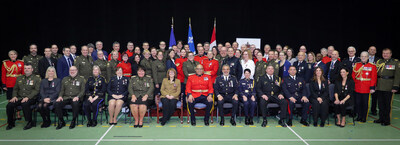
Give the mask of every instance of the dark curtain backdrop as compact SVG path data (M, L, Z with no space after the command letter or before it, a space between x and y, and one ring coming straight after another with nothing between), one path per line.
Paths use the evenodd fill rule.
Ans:
M394 49L399 48L400 36L399 30L400 22L399 11L400 1L396 0L369 1L365 0L340 0L330 1L298 0L294 1L278 0L263 1L259 0L213 0L183 1L174 0L156 1L145 0L137 1L95 0L43 0L15 1L1 1L2 16L1 38L1 59L8 59L7 52L13 48L20 53L19 58L29 53L28 46L31 42L37 44L39 48L39 54L43 55L43 48L48 47L52 44L56 44L60 47L59 54L62 47L74 44L78 46L99 40L103 41L105 50L111 51L112 42L117 41L121 43L121 49L126 51L126 42L132 41L139 46L144 41L149 41L151 46L158 46L158 41L165 40L168 45L170 31L171 17L175 19L175 39L187 42L188 18L192 17L192 26L195 43L210 41L213 25L213 18L217 17L217 43L233 41L238 37L249 37L262 38L262 45L269 44L273 47L277 44L288 45L297 51L300 45L306 45L309 50L318 52L320 48L332 45L339 49L342 57L347 56L346 48L351 45L356 47L358 51L357 55L371 45L377 46L378 50L388 47ZM395 58L400 55L394 52Z

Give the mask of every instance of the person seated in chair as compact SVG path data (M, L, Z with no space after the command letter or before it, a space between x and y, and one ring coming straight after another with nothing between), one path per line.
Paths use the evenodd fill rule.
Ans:
M174 113L175 112L180 95L181 91L181 85L180 80L176 78L177 76L176 70L174 68L170 68L167 72L167 77L163 79L161 87L161 99L163 111L163 118L160 119L161 123L161 125L165 125L166 123Z
M309 100L305 94L306 94L306 90L305 81L302 77L299 77L296 75L297 71L295 66L291 66L289 69L289 76L283 79L282 89L283 91L284 97L289 100L289 119L287 123L288 126L292 126L293 112L294 109L296 104L301 104L302 106L302 112L301 119L300 123L306 126L309 126L309 123L307 121L310 104Z
M46 128L50 126L51 122L50 117L50 111L49 107L54 104L60 92L61 88L61 80L57 78L55 67L51 66L47 69L45 76L45 79L42 80L40 86L40 98L38 108L43 120L42 128Z
M110 82L109 82L107 87L108 97L108 108L110 119L109 124L112 125L117 125L117 117L119 113L121 110L122 106L126 100L128 96L128 90L129 78L124 76L123 75L123 71L121 67L117 67L116 70L116 75L112 77L111 76Z
M87 127L95 127L97 124L97 116L99 111L99 107L101 103L103 103L105 97L107 86L105 79L105 77L101 76L101 71L99 66L95 65L94 67L93 65L93 75L88 78L85 88L86 98L83 103L85 113L88 119Z
M215 81L214 88L214 92L217 97L218 103L218 108L221 119L220 124L222 126L224 126L224 111L223 104L226 103L232 103L232 106L233 104L231 118L230 122L232 126L236 126L235 118L238 107L238 96L239 92L238 87L238 82L235 76L234 75L230 75L230 66L225 64L222 68L223 75L218 76Z

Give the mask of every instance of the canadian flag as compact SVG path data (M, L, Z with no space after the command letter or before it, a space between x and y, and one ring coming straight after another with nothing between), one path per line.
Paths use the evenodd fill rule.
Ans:
M211 38L210 45L210 51L211 49L212 48L214 48L212 47L217 46L216 37L216 21L214 21L214 26Z

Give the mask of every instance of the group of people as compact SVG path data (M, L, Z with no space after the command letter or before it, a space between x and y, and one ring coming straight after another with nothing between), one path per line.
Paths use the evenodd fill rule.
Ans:
M273 51L267 43L262 50L252 45L243 45L239 47L237 42L220 44L211 48L209 42L197 44L196 48L197 52L191 52L187 44L183 45L182 40L168 49L165 42L161 41L158 48L150 46L148 42L144 42L141 47L136 46L131 42L127 42L127 50L120 53L120 43L115 42L111 45L113 49L109 55L104 49L102 41L97 41L95 45L91 44L81 46L81 55L77 56L77 47L73 45L62 49L63 54L58 54L57 44L44 49L44 57L37 54L37 45L33 44L29 46L30 55L25 55L21 61L17 59L18 53L14 50L9 51L8 55L10 59L3 61L2 70L2 84L7 93L8 103L6 109L8 120L7 131L15 126L15 120L20 119L19 111L21 107L27 123L23 130L29 129L33 126L32 117L32 110L36 106L43 120L42 128L50 127L50 112L53 108L58 118L57 130L65 126L64 116L66 109L72 109L72 118L69 128L75 128L79 111L83 110L88 120L87 127L93 127L97 125L97 117L100 107L108 105L109 125L117 125L117 117L123 106L128 106L135 121L134 128L143 128L143 119L149 107L162 104L163 116L160 120L162 126L168 122L180 103L190 116L191 125L196 126L196 109L200 105L205 110L204 125L209 126L210 115L216 106L221 119L220 125L225 126L224 114L231 110L230 124L236 126L236 118L239 108L243 108L246 125L254 125L253 119L255 112L261 112L263 120L261 126L266 127L268 123L267 118L272 107L268 104L277 104L279 123L283 127L292 126L293 115L298 112L301 116L300 123L309 127L308 116L312 114L314 126L324 126L330 112L335 112L337 120L336 126L345 127L349 107L353 108L358 121L366 122L370 108L372 115L377 115L376 104L379 108L379 119L373 121L384 126L390 125L391 113L391 102L394 93L398 92L400 80L400 64L398 60L392 58L392 50L387 48L382 50L382 58L376 56L376 47L372 46L366 51L360 52L360 57L356 57L356 49L351 46L347 49L348 57L339 57L339 52L332 46L323 49L318 53L308 52L304 45L300 46L298 54L294 57L294 50L288 46L277 45ZM370 97L372 97L372 105L368 106Z

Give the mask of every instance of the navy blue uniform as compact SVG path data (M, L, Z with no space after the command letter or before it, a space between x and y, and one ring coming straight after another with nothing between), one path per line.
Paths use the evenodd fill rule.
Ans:
M306 74L308 71L307 63L306 61L302 61L301 63L298 61L297 61L293 63L293 66L295 66L297 71L297 74L296 75L305 79L306 78Z
M256 86L257 88L257 94L258 94L260 98L259 104L262 114L263 118L266 119L267 115L267 104L271 102L276 103L280 106L281 113L280 114L280 119L285 119L287 115L287 102L284 98L280 99L277 97L282 94L281 90L278 76L272 76L271 80L267 74L266 74L262 76L261 75L258 82ZM261 96L265 95L269 98L266 100Z
M295 107L295 104L302 104L302 120L306 120L308 116L309 106L310 108L310 103L308 102L302 102L301 99L304 96L306 96L306 91L305 80L302 78L297 76L296 75L294 79L290 76L283 79L282 90L285 97L285 98L289 100L289 119L292 119L293 115L293 111ZM291 102L289 99L289 98L293 97L297 100L296 103Z
M222 69L223 64L224 65L229 65L230 67L230 75L234 75L237 78L241 78L243 72L242 68L243 69L240 62L238 58L234 57L229 58L228 56L227 58L223 60L222 66L220 68Z
M93 120L95 121L97 120L98 110L99 105L103 102L106 94L106 89L107 85L104 77L100 76L94 77L95 76L90 76L87 81L86 83L85 90L86 98L84 101L84 110L87 117L89 121L92 120L91 113L95 113L93 115ZM94 98L95 96L99 96L98 97L95 101L91 102L88 99L90 96Z
M214 85L214 92L215 96L221 95L222 97L223 95L223 100L218 100L218 107L221 118L224 116L223 105L225 103L231 103L233 104L232 113L232 117L235 115L238 107L238 100L234 100L232 97L236 94L239 98L238 82L235 76L231 75L228 76L227 80L225 80L223 75L217 77L215 82Z
M118 100L123 100L125 102L128 96L129 92L128 93L129 78L124 76L121 76L119 79L117 76L113 76L110 80L107 87L108 99L109 100L113 99ZM113 95L122 95L125 97L118 99L116 99L111 96Z
M255 81L252 79L241 79L239 82L239 86L238 91L239 89L239 95L238 97L240 102L242 102L244 107L244 112L245 116L249 117L253 117L256 104L257 104L257 98L255 85ZM242 100L244 95L247 99L247 101ZM255 97L255 101L252 101L251 98L253 96ZM250 111L250 115L249 113Z

